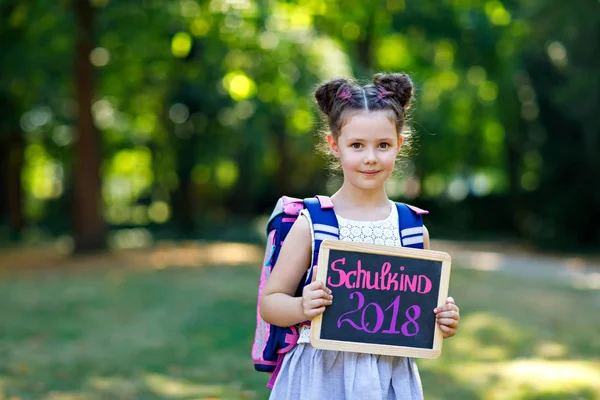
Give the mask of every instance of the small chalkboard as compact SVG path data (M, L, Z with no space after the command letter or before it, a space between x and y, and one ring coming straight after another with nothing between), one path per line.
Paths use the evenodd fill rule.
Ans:
M314 348L376 354L425 358L437 358L441 353L443 334L436 321L433 309L444 304L447 297L451 266L451 256L443 252L330 240L324 240L321 245L318 262L317 279L325 283L332 290L333 302L324 313L313 319L311 327L311 343Z

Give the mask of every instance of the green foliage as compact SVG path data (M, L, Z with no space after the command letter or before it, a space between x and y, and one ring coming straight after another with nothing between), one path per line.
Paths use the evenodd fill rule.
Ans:
M314 156L317 131L321 128L311 94L319 81L341 75L366 79L379 70L409 72L418 86L412 125L418 144L398 181L394 196L433 205L433 209L459 210L470 197L493 204L501 197L506 231L545 245L599 245L600 233L593 221L598 219L600 165L596 153L600 149L598 55L598 2L581 0L575 5L557 2L494 1L318 1L215 1L131 2L116 0L95 2L95 48L89 56L97 72L93 117L102 138L103 216L113 226L162 224L172 220L184 231L194 232L195 222L266 211L281 194L304 196L331 190L336 184L323 170L323 160ZM0 1L0 40L3 56L0 62L0 141L19 128L25 140L26 161L22 173L28 222L47 221L60 216L46 206L53 200L67 206L71 200L73 144L77 139L73 74L74 18L66 1L54 5L42 0L27 2ZM432 215L434 225L452 228L457 221L447 215ZM494 216L472 213L470 220L489 219L488 229L499 225ZM466 222L455 227L465 232L477 227ZM151 217L150 209L161 209L160 218Z

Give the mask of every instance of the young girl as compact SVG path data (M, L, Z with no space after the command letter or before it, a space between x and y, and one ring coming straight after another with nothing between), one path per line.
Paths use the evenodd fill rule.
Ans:
M405 74L376 74L372 85L356 86L343 78L322 83L314 94L321 110L327 117L329 129L326 138L329 151L338 160L343 172L343 185L331 198L340 228L340 240L374 243L400 246L397 209L386 195L384 183L391 176L404 139L403 133L407 110L414 91L410 78ZM283 400L306 399L403 399L422 399L423 395L418 370L413 359L408 358L314 349L309 342L309 326L302 326L297 346L286 354L274 385L270 398ZM291 326L309 320L322 313L334 301L331 290L321 282L315 280L304 288L302 297L293 297L296 289L311 261L312 242L310 220L305 215L297 220L283 243L277 263L270 276L262 294L260 312L266 322L279 326ZM448 298L445 305L433 310L445 338L454 336L459 324L459 310L452 298ZM429 232L424 228L424 248L429 249Z

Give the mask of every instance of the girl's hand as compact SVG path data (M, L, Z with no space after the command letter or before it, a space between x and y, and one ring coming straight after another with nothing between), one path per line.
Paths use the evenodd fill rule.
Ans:
M331 305L333 297L330 289L325 286L326 285L319 281L314 281L303 288L302 304L304 316L305 316L307 320L312 319L318 315L322 314L325 310L326 306Z
M447 297L446 304L433 310L436 315L436 320L442 331L444 339L454 336L458 330L460 317L459 309L456 305L454 299L451 297Z

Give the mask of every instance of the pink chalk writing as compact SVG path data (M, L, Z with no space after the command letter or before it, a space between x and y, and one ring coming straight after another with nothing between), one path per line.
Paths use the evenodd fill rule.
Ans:
M327 285L333 287L339 287L344 286L349 289L363 289L408 292L423 294L429 293L432 288L432 282L427 276L420 274L408 274L402 273L404 266L399 266L396 270L400 272L394 272L391 263L387 261L383 263L379 271L372 271L363 269L361 260L358 260L355 268L343 268L340 266L345 266L346 258L344 257L331 262L330 267L330 273L327 279Z
M372 302L364 306L365 300L364 295L357 291L350 294L350 299L358 298L358 307L341 315L337 321L337 327L341 328L343 323L347 323L353 328L370 334L374 334L379 332L385 322L385 312L379 304ZM419 330L418 319L421 313L420 305L412 305L405 311L406 322L403 323L399 332L396 328L400 305L400 296L398 295L390 305L385 310L393 309L389 329L385 329L380 333L393 334L401 334L407 337L418 335ZM367 321L366 314L369 307L374 308L376 315L376 319L373 327L370 326L370 322ZM362 311L360 318L360 325L351 319L350 315Z

